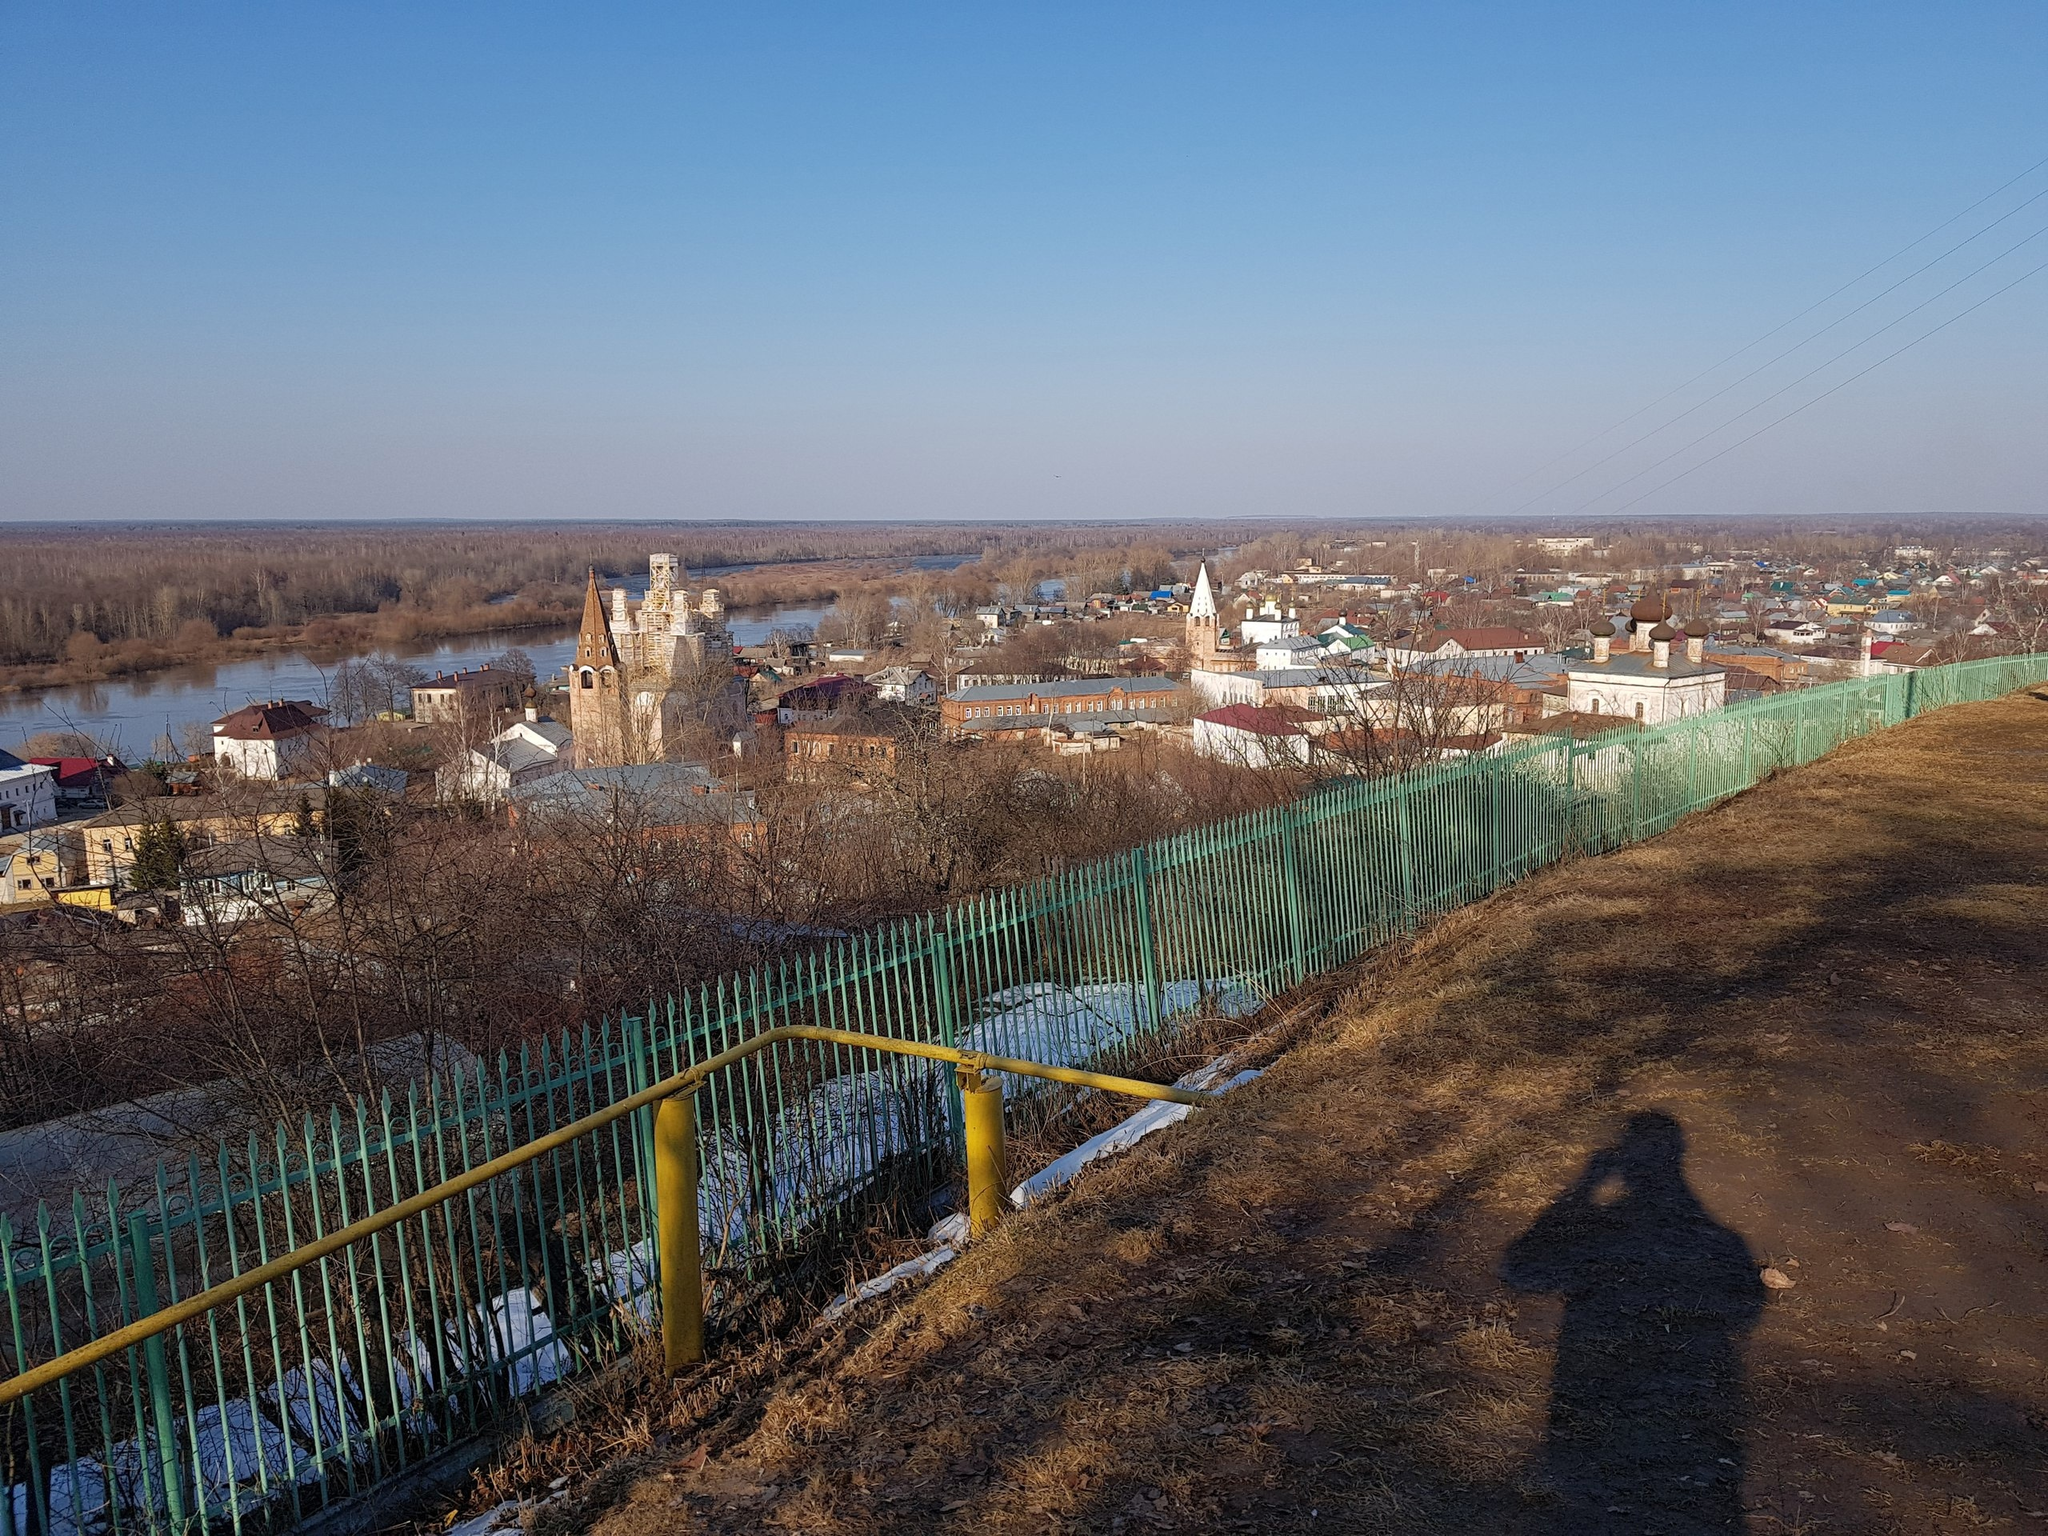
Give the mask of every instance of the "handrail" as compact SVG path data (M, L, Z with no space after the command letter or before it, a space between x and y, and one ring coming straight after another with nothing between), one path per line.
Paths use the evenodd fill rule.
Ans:
M692 1090L715 1072L784 1040L810 1040L924 1058L954 1064L967 1080L985 1072L1004 1072L1144 1098L1200 1106L1215 1099L1216 1094L938 1045L821 1026L787 1025L773 1028L662 1081L244 1273L206 1289L0 1383L0 1407L153 1338L379 1232L384 1231L638 1111Z

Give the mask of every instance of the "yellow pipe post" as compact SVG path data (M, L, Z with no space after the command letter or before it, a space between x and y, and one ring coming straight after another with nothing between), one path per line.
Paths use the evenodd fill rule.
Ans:
M1004 1097L1000 1079L982 1074L976 1067L964 1066L959 1071L965 1133L968 1180L969 1235L979 1238L993 1229L1004 1212L1008 1185L1004 1119Z
M670 1375L704 1360L705 1353L694 1094L685 1090L660 1101L655 1120L655 1160L657 1211L657 1241L665 1367Z

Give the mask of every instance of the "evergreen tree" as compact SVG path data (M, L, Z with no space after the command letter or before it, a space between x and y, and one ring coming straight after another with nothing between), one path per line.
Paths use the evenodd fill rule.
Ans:
M298 800L293 830L295 838L310 839L318 836L318 827L308 796L302 791Z
M179 872L185 850L181 833L169 821L154 821L144 825L137 839L134 858L129 877L132 888L141 891L175 891L179 884Z

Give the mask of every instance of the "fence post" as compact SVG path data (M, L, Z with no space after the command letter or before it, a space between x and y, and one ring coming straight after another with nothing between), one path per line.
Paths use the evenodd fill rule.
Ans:
M701 1242L698 1205L698 1166L693 1088L672 1095L660 1102L655 1119L655 1151L658 1221L657 1240L663 1346L666 1370L671 1374L703 1361L705 1354Z
M1149 886L1149 864L1144 846L1140 845L1132 850L1130 860L1133 876L1135 920L1139 929L1141 972L1148 1030L1156 1035L1161 1028L1160 985Z
M150 1400L151 1415L157 1442L157 1457L168 1517L174 1530L183 1528L186 1522L185 1493L176 1422L171 1396L164 1335L158 1333L143 1345L144 1364ZM153 1258L145 1217L140 1212L130 1216L129 1237L136 1291L137 1320L159 1311Z
M1414 869L1413 843L1409 797L1408 775L1404 771L1396 780L1397 845L1401 890L1403 931L1410 931L1419 926Z
M1804 763L1803 748L1803 703L1805 689L1795 694L1795 745L1792 766L1800 766Z
M954 990L954 961L956 945L953 917L958 908L948 907L931 928L940 1043L950 1048L958 1048L958 1026ZM947 1089L947 1111L949 1128L955 1147L963 1146L964 1126L963 1113L957 1083L949 1079Z
M1290 954L1290 983L1297 986L1305 982L1309 974L1304 915L1300 885L1294 807L1290 804L1280 807L1280 835L1282 858L1282 879L1286 886L1286 911L1288 923Z
M1744 716L1742 775L1742 784L1746 788L1754 784L1753 749L1753 715L1746 710Z
M1644 727L1639 723L1631 738L1631 842L1639 842L1642 838L1641 739Z
M1004 1213L1008 1184L1004 1120L1004 1097L1000 1077L983 1075L978 1069L962 1065L957 1074L961 1097L965 1108L969 1235L979 1238L992 1229Z
M1906 672L1905 685L1904 719L1909 720L1915 717L1918 668L1913 668Z

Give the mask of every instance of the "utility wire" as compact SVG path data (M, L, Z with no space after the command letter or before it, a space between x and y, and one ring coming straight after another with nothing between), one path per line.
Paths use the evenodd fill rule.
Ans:
M2048 269L2048 262L2044 262L1981 298L1964 309L1812 398L1698 462L1610 511L1609 515L1617 514L1664 489L1804 411L1963 318L2013 288Z
M2047 224L2022 239L1872 332L1760 400L1622 480L1597 493L1572 510L1574 516L1695 447L1803 383L1910 317L2048 232Z
M1773 337L1922 244L2047 164L2048 157L2044 157L1996 188L1802 310L1641 407L1474 503L1466 512L1473 512L1494 496L1509 491L1562 462L1672 398L1740 356Z
M1723 387L1517 506L1504 516L1514 516L1548 496L1582 478L1652 438L1764 372L1890 294L2047 195L2048 187L2037 193L1840 316ZM1872 333L1865 340L1872 339L1889 326Z

